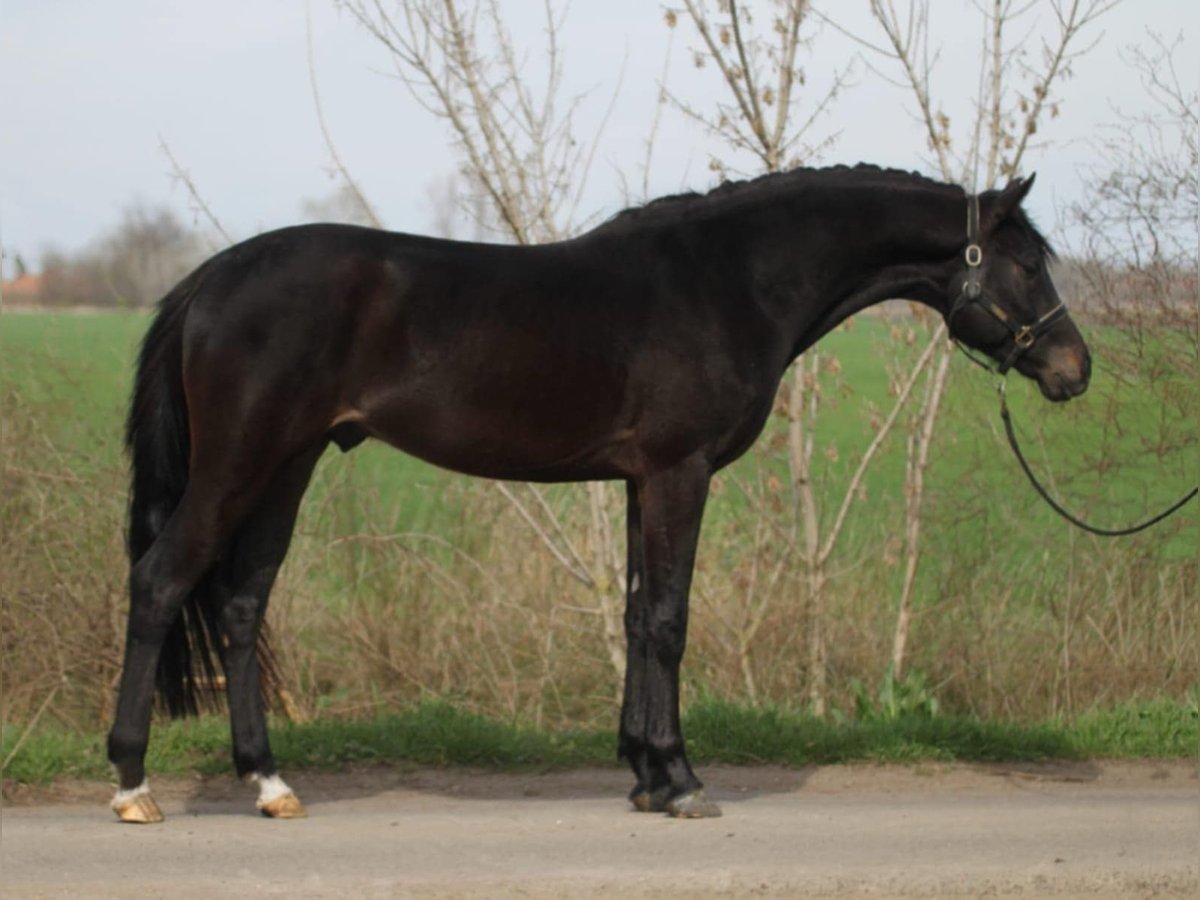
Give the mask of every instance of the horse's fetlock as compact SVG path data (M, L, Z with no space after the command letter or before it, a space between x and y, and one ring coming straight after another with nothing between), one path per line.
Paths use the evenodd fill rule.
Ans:
M109 762L116 766L120 767L130 761L139 761L144 758L148 744L148 736L133 729L123 727L118 724L111 729L107 738L107 754Z
M672 760L681 755L683 750L683 744L681 738L677 735L664 735L652 735L646 740L645 745L655 759L662 761Z

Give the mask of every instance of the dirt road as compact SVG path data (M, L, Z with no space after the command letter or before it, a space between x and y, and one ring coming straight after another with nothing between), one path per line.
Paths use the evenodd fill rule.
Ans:
M230 779L192 783L159 781L154 785L169 820L160 826L120 826L105 808L105 785L61 785L49 794L16 796L3 812L0 834L0 896L11 897L220 896L393 897L897 896L970 895L1200 897L1200 789L1194 763L1146 763L1021 766L832 767L797 771L769 768L708 768L700 773L726 812L722 819L683 821L632 812L621 799L629 778L617 769L534 775L501 775L451 771L362 770L342 775L298 775L290 779L310 810L306 821L268 821L253 814L253 790Z

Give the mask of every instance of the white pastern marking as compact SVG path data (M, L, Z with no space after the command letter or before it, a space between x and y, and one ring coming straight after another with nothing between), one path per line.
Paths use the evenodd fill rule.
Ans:
M256 772L248 775L248 780L258 783L260 792L256 804L259 809L280 797L292 794L292 790L279 775L259 776Z
M640 586L640 582L639 573L634 573L630 587L630 593L636 593Z
M125 807L139 796L150 794L150 788L147 779L143 779L140 785L131 789L118 790L110 804L113 811L118 811Z

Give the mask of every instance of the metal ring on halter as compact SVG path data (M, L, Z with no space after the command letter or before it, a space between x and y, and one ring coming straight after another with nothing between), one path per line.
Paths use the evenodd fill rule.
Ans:
M977 243L972 243L967 246L965 253L965 260L967 265L974 268L980 266L982 262L982 249Z

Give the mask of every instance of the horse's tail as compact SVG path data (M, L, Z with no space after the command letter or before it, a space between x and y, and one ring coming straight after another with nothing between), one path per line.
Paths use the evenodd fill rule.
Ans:
M182 369L183 327L188 307L203 279L206 267L202 267L170 291L160 302L155 317L143 341L137 365L132 401L126 425L126 446L131 458L131 488L128 525L128 550L131 564L136 564L158 537L182 498L189 479L190 433ZM211 600L213 575L203 577L184 602L181 614L169 627L157 665L156 684L159 699L172 717L197 714L206 701L214 699L215 672L214 651L219 645L218 609Z

